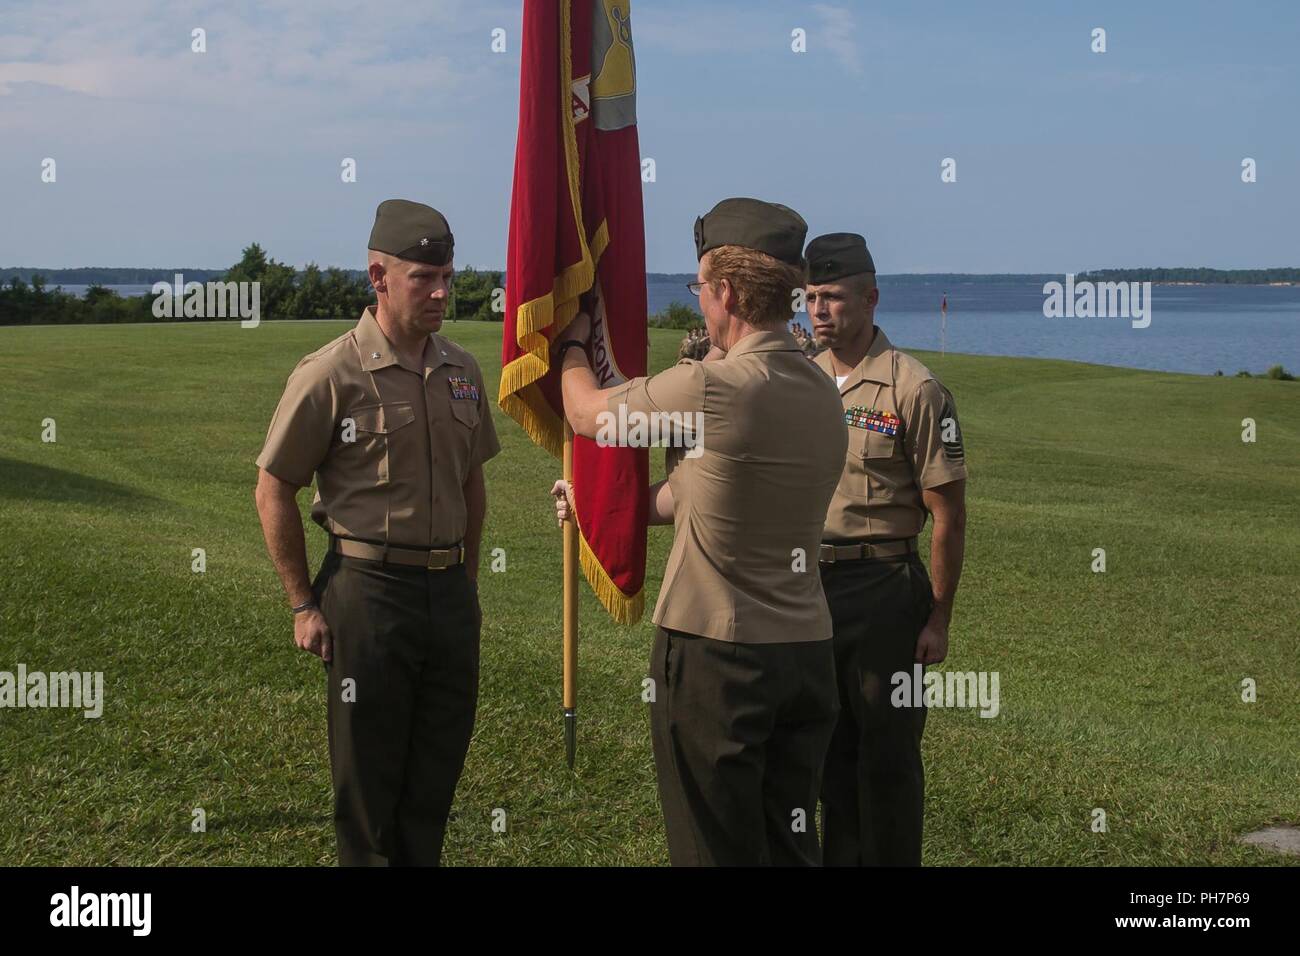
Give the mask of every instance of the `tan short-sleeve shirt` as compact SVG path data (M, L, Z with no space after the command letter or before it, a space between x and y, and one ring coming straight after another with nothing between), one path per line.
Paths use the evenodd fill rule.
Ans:
M963 440L951 394L922 363L893 347L883 330L877 327L868 353L839 389L849 438L842 474L826 517L824 540L834 542L908 538L920 534L928 515L920 491L967 478ZM825 350L813 361L834 381L830 350Z
M674 538L653 620L660 626L714 639L747 643L777 643L830 639L831 625L818 570L817 555L827 508L840 477L847 439L842 410L833 385L808 360L787 332L755 332L742 338L721 361L705 363L687 360L655 376L635 379L618 388L606 405L613 415L665 413L678 416L683 441L667 454L667 471L674 502Z
M271 474L294 485L305 486L316 476L317 490L312 509L312 518L334 535L418 548L446 547L463 540L469 517L462 489L470 471L498 453L499 445L481 372L473 355L438 334L430 335L420 368L405 366L378 325L372 306L366 309L356 327L303 359L291 374L256 463Z

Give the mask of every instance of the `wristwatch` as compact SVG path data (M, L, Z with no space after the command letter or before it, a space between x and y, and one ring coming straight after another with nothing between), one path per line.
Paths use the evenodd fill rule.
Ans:
M311 609L318 609L317 603L313 600L310 600L299 605L292 607L292 613L295 615Z
M565 355L570 347L578 347L585 350L586 346L585 342L575 339L569 339L561 342L558 348L559 354L561 358Z

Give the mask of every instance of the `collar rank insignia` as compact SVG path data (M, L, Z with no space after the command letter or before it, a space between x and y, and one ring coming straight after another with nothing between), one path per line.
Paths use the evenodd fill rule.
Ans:
M479 388L470 378L453 376L448 378L452 399L479 401Z
M845 421L847 425L878 432L892 437L896 435L902 423L900 419L892 413L875 409L868 409L862 406L854 406L845 410Z

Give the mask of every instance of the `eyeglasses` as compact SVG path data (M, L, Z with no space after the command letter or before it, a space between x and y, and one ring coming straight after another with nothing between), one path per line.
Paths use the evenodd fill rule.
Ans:
M700 281L696 281L685 284L688 291L695 296L700 296L702 287L703 287L704 283Z

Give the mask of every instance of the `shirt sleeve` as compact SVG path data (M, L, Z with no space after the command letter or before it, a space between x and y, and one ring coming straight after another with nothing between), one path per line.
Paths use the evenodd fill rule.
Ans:
M705 387L705 374L701 363L694 360L684 360L655 376L635 378L616 388L607 401L607 410L617 414L620 405L626 405L627 410L643 413L664 412L700 412L704 411Z
M263 448L256 461L257 465L277 478L299 487L308 485L328 453L334 434L339 407L337 390L323 363L304 359L291 374L269 427Z
M905 423L904 447L919 488L928 489L967 477L963 438L951 393L935 379L927 379L916 390Z
M476 363L473 368L474 375L479 387L479 425L476 430L474 448L471 457L471 467L480 467L500 452L500 445L492 416L492 403L489 401L487 391L481 370Z
M608 399L606 409L612 422L626 423L630 431L636 428L640 417L648 434L675 435L679 440L671 443L692 447L698 439L695 433L698 422L701 428L706 396L706 374L701 363L694 360L683 360L676 365L652 377L638 377L618 386ZM671 416L653 423L648 416Z

